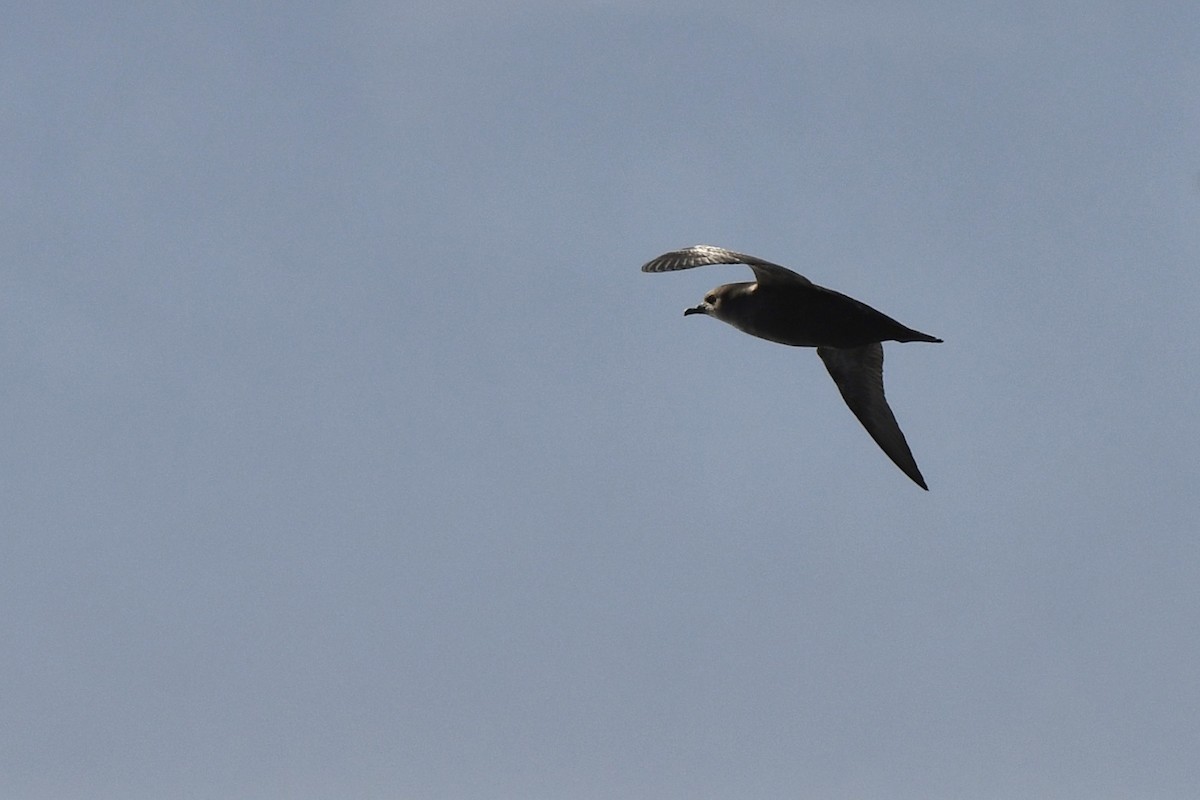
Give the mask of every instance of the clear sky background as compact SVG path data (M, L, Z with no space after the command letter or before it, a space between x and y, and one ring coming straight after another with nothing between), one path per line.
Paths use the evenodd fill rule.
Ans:
M2 522L0 574L0 794L7 798L1194 798L1200 782L1200 333L1200 10L1195 3L684 3L431 0L405 3L10 3L0 30ZM750 278L744 266L647 276L638 267L660 252L701 241L759 255L860 299L946 343L886 346L888 396L932 490L921 492L885 458L846 408L815 353L767 343L683 310L716 284Z

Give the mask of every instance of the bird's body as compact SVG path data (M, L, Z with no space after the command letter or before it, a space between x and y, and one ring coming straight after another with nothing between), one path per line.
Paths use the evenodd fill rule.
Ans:
M790 346L851 348L882 341L940 341L935 338L910 329L869 306L840 293L811 284L782 284L764 289L757 283L740 283L721 286L719 313L690 309L690 313L708 313L751 335Z
M755 272L755 283L724 284L709 292L700 305L685 310L685 315L702 314L712 316L756 337L787 345L816 348L847 404L885 453L919 486L928 489L902 433L886 401L882 384L883 341L914 342L939 342L943 340L911 329L857 300L815 284L791 270L755 257L703 244L664 254L641 267L646 272L671 271L712 264L746 264Z

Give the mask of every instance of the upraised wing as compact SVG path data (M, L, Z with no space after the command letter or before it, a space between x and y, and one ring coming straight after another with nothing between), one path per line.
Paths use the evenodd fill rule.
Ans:
M882 375L883 361L883 349L881 343L872 343L860 347L850 348L817 347L817 352L837 385L846 403L878 445L899 468L923 489L928 489L904 436L885 398Z
M808 286L814 285L806 278L785 267L748 255L709 245L697 245L663 254L641 266L643 272L658 272L673 271L715 264L747 264L753 271L759 284L799 283Z

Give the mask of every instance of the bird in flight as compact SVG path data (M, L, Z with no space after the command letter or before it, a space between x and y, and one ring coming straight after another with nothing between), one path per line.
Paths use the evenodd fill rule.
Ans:
M818 285L785 267L752 256L709 245L697 245L661 255L642 266L642 272L665 272L716 264L745 264L751 268L757 281L722 285L707 293L699 305L685 310L683 315L700 314L711 316L753 336L790 346L815 347L848 406L886 455L922 489L929 490L903 434L885 398L882 374L884 341L940 343L944 340L913 330L857 300Z

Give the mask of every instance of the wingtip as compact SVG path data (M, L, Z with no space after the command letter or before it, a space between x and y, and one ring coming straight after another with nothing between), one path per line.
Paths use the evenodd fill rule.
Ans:
M917 468L916 470L915 463L913 465L914 469L910 473L910 471L901 467L907 476L922 489L928 492L929 488L923 476Z
M714 245L697 244L666 252L643 265L641 271L651 273L672 271L713 264L726 264L749 263L754 258Z
M902 467L901 468L920 488L928 492L929 488L923 475L913 458L911 463L911 471Z

